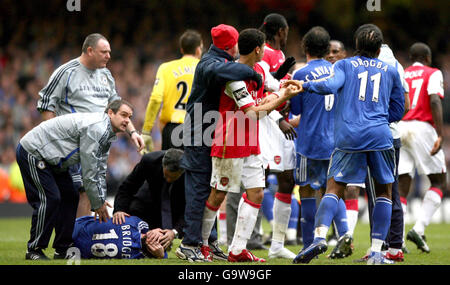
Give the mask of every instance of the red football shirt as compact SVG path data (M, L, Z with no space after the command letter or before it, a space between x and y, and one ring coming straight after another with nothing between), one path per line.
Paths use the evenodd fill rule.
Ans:
M427 122L434 126L434 122L432 117L429 94L437 94L442 98L444 97L443 84L443 79L441 71L438 69L423 65L419 63L416 63L405 70L405 79L409 86L409 94L411 105L410 109L403 119L404 121L411 120L415 120Z
M266 62L269 66L269 72L276 72L279 68L284 62L285 61L285 57L284 53L280 50L277 50L273 48L267 43L265 44L264 55L262 61ZM281 111L283 109L286 104L286 102L282 104L275 110ZM286 80L290 79L290 77L287 73L286 76L280 80ZM288 118L285 118L286 121L288 121Z
M258 105L262 99L264 87L257 90L255 81L245 81L245 86L238 84L243 82L234 82L228 83L222 92L219 105L220 120L216 125L213 142L211 149L211 156L222 158L240 158L260 154L259 140L258 136L259 128L258 120L252 119L245 115L243 110L253 105ZM265 80L265 76L263 68L259 64L255 64L254 69L263 76L263 81Z

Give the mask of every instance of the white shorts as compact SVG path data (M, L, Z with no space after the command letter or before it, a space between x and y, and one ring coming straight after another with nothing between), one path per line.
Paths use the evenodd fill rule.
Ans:
M295 169L295 144L293 140L288 140L280 129L276 122L272 120L268 115L259 120L259 141L264 169L269 169L273 172L282 172L286 170L290 170Z
M241 158L224 158L212 157L212 172L210 186L218 190L235 193L240 193L241 182L245 189L260 188L265 188L265 177L261 155L250 155L252 156Z
M406 174L410 174L411 177L414 177L414 169L417 169L418 174L423 175L446 173L445 157L442 148L438 153L433 156L429 155L438 136L433 126L426 122L423 122L414 120L412 121L400 121L398 124L398 129L400 133L402 145L400 149L400 153L398 171L399 175Z

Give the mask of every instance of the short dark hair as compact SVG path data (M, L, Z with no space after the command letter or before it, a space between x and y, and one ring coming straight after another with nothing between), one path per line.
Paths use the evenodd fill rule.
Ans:
M85 53L87 52L88 47L96 48L94 47L96 47L99 40L102 39L107 40L104 36L98 33L94 33L92 34L91 34L86 37L84 42L82 46L82 52Z
M330 36L328 32L322 26L317 26L312 28L304 35L302 43L304 51L309 55L321 58L328 54L330 45Z
M242 55L247 55L251 53L256 47L261 46L265 43L265 41L266 37L265 37L264 33L257 29L251 28L247 28L249 29L245 29L239 34L238 45L239 49L239 53Z
M276 13L272 13L267 15L264 19L263 23L260 27L259 30L261 30L266 36L267 40L272 41L279 30L281 28L289 27L286 19L283 15Z
M169 148L166 152L163 157L162 162L163 167L167 169L168 171L172 172L176 172L182 170L183 170L180 166L181 160L184 154L184 150L173 148Z
M117 112L120 108L124 104L128 106L133 110L134 108L130 103L122 99L118 99L120 100L115 100L109 103L106 108L105 111L105 113L108 113L108 110L112 110L115 115Z
M339 40L331 39L330 42L330 44L333 42L337 43L340 47L340 49L345 51L345 46L343 42Z
M181 36L179 40L179 44L184 54L191 54L191 55L195 54L197 48L201 45L202 41L202 38L199 32L195 30L191 30L189 29L184 32Z
M420 42L416 42L410 47L409 52L409 56L411 60L412 61L416 62L417 61L422 62L426 61L428 56L430 56L431 58L432 53L430 48L427 44Z
M356 31L354 35L355 39L356 50L356 54L362 56L372 58L377 58L377 53L381 46L383 42L383 35L380 29L376 25L372 24L366 24L359 27Z

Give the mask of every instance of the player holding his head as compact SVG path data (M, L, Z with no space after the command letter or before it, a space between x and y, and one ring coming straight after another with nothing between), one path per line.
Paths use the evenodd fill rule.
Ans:
M294 260L294 263L307 263L316 256L326 251L327 247L325 239L332 220L336 212L339 199L343 197L345 188L348 183L364 183L368 166L373 174L377 197L373 212L372 244L368 264L393 263L382 255L381 248L389 229L392 209L391 190L394 179L395 160L392 135L388 123L402 119L404 109L404 95L399 74L395 68L377 59L383 39L381 30L368 27L356 34L356 56L338 61L334 64L332 73L330 77L316 81L310 81L303 84L304 91L325 95L332 93L336 95L335 126L335 149L331 157L331 162L329 167L326 193L320 203L315 219L314 242L307 248L301 251Z
M406 200L414 173L414 169L417 169L419 175L427 175L432 186L424 195L420 214L414 226L407 234L407 239L415 243L420 250L427 253L431 251L425 241L425 230L441 203L444 189L446 189L446 166L444 153L442 149L443 139L443 114L441 101L444 97L443 76L439 69L431 67L432 59L432 53L428 45L418 42L411 46L409 52L413 65L405 69L405 77L410 89L409 97L411 102L411 108L399 124L399 128L403 146L400 151L399 174L399 180L400 194L406 208Z
M221 118L216 126L213 144L211 151L213 169L211 177L211 193L206 202L202 225L203 247L208 247L208 239L220 206L228 192L239 193L241 182L246 190L240 201L233 240L229 248L228 262L264 262L265 260L257 257L245 248L254 227L264 194L265 178L258 140L258 120L296 94L301 90L292 87L282 88L260 104L263 95L264 87L258 88L253 81L233 81L227 83L220 98L219 112L221 113ZM239 62L255 69L266 81L265 70L257 63L261 60L264 54L265 35L257 29L246 29L240 33L238 43L240 54Z

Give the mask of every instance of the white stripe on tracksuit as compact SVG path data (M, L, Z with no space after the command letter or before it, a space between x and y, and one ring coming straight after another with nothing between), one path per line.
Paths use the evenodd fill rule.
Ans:
M36 168L36 163L35 159L32 155L28 154L28 161L32 178L34 183L38 190L39 197L40 203L38 211L36 227L35 233L35 237L34 241L30 243L29 248L36 248L38 242L42 234L45 220L45 214L47 201L46 197L45 192L40 181Z

